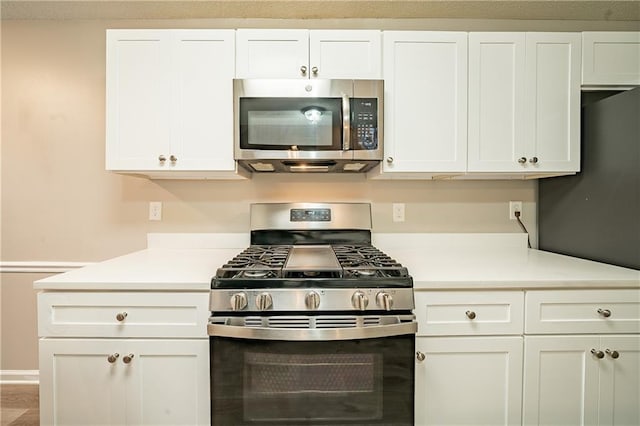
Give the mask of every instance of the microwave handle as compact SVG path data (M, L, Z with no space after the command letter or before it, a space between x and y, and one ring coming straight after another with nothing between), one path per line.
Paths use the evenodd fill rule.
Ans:
M351 130L351 123L350 104L350 100L349 95L343 94L342 99L343 136L343 143L342 150L346 151L350 150L351 140L350 142Z

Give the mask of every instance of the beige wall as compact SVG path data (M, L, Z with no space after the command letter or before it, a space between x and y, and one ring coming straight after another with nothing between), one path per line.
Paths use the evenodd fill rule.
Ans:
M1 261L98 261L144 248L147 232L244 232L248 230L248 204L256 201L347 200L370 201L373 205L375 231L383 232L520 232L516 223L507 219L508 200L525 201L524 221L536 240L536 183L531 181L455 182L443 181L367 181L361 176L258 176L251 180L239 182L209 181L151 181L143 178L113 174L104 171L105 101L105 28L183 27L340 27L451 29L561 29L560 22L440 21L417 20L395 21L352 21L340 22L259 20L197 21L2 21L2 162ZM2 346L0 370L37 369L37 339L35 312L35 293L31 287L32 280L43 276L3 273L0 291L2 302ZM162 201L164 205L162 222L147 221L149 201ZM391 222L391 205L394 201L406 203L406 223ZM573 23L573 30L581 25L592 26L599 23Z

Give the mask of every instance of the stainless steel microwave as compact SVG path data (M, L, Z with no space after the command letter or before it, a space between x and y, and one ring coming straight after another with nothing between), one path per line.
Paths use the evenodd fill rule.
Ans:
M234 79L234 156L241 166L252 172L367 172L383 159L383 80L316 79L310 80L286 79Z

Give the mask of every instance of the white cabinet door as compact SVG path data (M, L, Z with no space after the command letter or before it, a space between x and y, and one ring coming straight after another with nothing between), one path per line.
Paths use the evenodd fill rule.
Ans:
M172 99L170 47L170 32L162 30L107 30L106 104L106 169L111 170L156 170L168 163L171 139L170 109ZM159 160L162 154L168 159L164 163Z
M233 151L233 102L232 83L235 73L234 61L235 55L235 33L230 30L181 30L171 32L172 51L173 100L171 104L172 132L171 151L167 154L176 158L175 162L169 161L169 166L173 165L176 170L200 170L235 171Z
M40 371L40 420L42 425L122 425L126 423L124 410L126 397L124 389L125 378L120 360L110 363L107 357L116 353L118 346L116 342L111 340L53 339L40 339L39 347Z
M416 350L424 354L426 359L416 364L415 424L420 426L433 425L513 425L520 424L521 418L522 362L523 353L522 337L420 337L416 339Z
M373 30L269 30L238 29L237 33L236 78L292 78L353 79L381 79L381 31Z
M152 173L169 171L226 172L235 172L233 149L232 82L234 76L235 34L234 30L107 30L107 87L106 166L108 170Z
M310 72L308 63L309 57L308 30L296 30L286 29L280 30L238 29L236 33L237 50L236 55L236 78L308 78Z
M579 171L580 165L580 97L581 35L577 33L527 33L526 47L527 67L525 97L528 110L525 134L528 140L529 150L521 155L527 159L525 170L536 172L546 172Z
M311 78L362 79L382 79L381 62L382 53L381 48L381 32L376 30L310 30L309 35L309 70Z
M126 390L127 394L127 423L137 425L210 425L209 370L209 339L199 340L126 340L126 352L121 355L134 355L130 363L120 365L128 379Z
M467 122L467 32L385 31L383 35L383 73L385 81L385 161L383 165L383 173L412 172L466 172Z
M523 408L523 425L559 425L596 424L598 420L598 373L599 365L603 360L591 353L592 349L598 352L600 340L598 336L525 336L525 342Z
M580 169L580 33L470 33L469 38L469 129L468 172L518 172L531 174L552 172L574 172Z
M583 53L582 58L582 84L594 86L620 85L624 86L631 85L640 85L640 31L632 32L582 32Z
M518 159L524 155L525 127L525 101L524 96L525 60L525 33L469 33L469 125L468 148L468 171L488 172L499 171L523 171Z
M605 356L600 363L600 373L599 424L604 425L640 425L640 336L601 336L600 350L604 352Z
M82 425L163 425L206 425L210 423L208 340L139 340L117 339L40 339L40 408L41 424Z

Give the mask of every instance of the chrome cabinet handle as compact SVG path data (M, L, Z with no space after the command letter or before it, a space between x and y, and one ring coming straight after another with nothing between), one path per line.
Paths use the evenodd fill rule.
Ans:
M423 353L419 351L416 352L416 357L417 361L421 362L425 360L426 359L426 355Z
M467 317L471 320L475 319L476 317L476 313L473 311L466 311L465 313Z
M517 160L519 164L520 163L521 164L525 164L527 160L525 157L522 157Z
M158 160L161 164L162 163L166 162L166 157L163 155L159 155Z
M393 163L394 159L393 157L387 157L386 162L389 164Z
M107 357L107 361L112 364L116 362L116 361L119 356L119 354L117 353L113 353L115 354L112 354Z
M602 351L594 349L590 349L592 350L590 352L594 355L599 359L600 359L604 358L605 354Z
M607 354L612 358L614 359L618 359L620 355L619 352L614 350L612 352L610 349L606 349L605 352Z
M531 157L533 158L529 159L529 162L533 164L537 164L539 160L538 159L537 157Z
M131 363L132 359L134 358L134 354L129 354L123 357L123 363L127 364Z
M314 76L317 76L318 75L318 71L319 71L318 67L314 67L316 66L312 67L311 71Z
M601 316L605 318L609 318L611 316L611 312L609 309L605 309L599 308L597 311L597 313L601 315Z
M117 321L121 322L125 320L128 314L126 313L128 312L119 312L121 313L117 313L116 318Z
M307 67L303 65L303 66L300 67L300 71L302 76L306 76L307 72Z
M170 158L169 158L172 163L175 163L177 161L177 157L175 155L171 155Z

